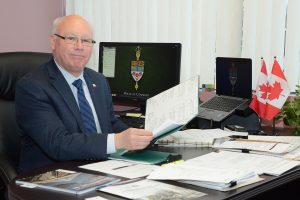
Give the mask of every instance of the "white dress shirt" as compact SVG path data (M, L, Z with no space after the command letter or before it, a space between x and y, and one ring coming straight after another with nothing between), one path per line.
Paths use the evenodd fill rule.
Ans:
M82 80L84 93L87 100L92 110L93 115L94 117L97 130L97 133L100 134L102 133L100 125L96 111L89 91L85 80L83 76L83 73L81 73L79 77L76 77L71 74L68 72L55 61L55 58L54 60L55 62L58 67L58 68L66 80L68 84L71 89L74 96L79 107L77 93L77 88L72 84L75 80L80 79ZM115 146L114 135L115 134L108 134L107 141L107 154L110 154L116 152Z

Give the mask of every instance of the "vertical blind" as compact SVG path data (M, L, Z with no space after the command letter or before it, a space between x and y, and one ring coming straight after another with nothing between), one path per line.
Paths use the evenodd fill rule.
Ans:
M81 0L66 0L66 14L79 14L86 18L92 25L94 29L94 37L97 42L178 42L182 43L181 74L181 82L195 75L200 75L200 83L215 83L215 58L219 56L226 57L236 57L251 58L253 63L252 73L253 81L252 89L255 89L261 65L260 58L264 57L267 65L267 69L270 73L275 55L283 70L291 89L295 91L295 85L300 84L300 26L299 22L300 16L300 0L294 0L209 0L91 0L87 1ZM98 70L98 46L96 44L88 67Z

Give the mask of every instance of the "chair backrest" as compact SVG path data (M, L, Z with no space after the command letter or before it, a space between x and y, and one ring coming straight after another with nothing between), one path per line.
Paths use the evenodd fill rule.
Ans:
M31 52L8 52L6 53L0 53L0 175L1 181L4 187L5 188L10 181L17 175L17 167L19 159L20 143L20 139L18 133L18 127L16 122L15 109L14 96L15 98L15 89L16 83L22 76L38 67L42 64L46 62L53 56L49 53Z

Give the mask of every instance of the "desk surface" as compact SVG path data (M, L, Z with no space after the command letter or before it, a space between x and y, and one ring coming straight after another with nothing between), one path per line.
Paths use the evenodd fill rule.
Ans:
M204 188L171 181L162 181L164 182L203 192L208 194L198 199L202 200L239 199L281 199L291 193L293 189L296 195L298 190L294 190L300 182L300 166L278 177L270 176L262 176L266 180L227 192L223 192ZM34 200L38 199L49 200L55 200L62 199L67 200L80 199L84 199L88 197L101 196L108 199L118 200L123 198L100 192L94 191L80 195L78 195L46 190L35 188L33 189L21 187L15 184L15 180L9 184L8 191L9 200ZM184 160L188 159L211 152L212 148L197 147L199 148L181 147L159 147L159 151L176 152L182 155ZM79 171L87 171L87 170L76 167L90 162L86 161L73 161L71 162L65 162L53 165L41 170L36 170L36 171L20 175L16 179L24 177L57 168ZM98 174L98 172L89 171L91 173ZM265 196L270 194L272 197Z

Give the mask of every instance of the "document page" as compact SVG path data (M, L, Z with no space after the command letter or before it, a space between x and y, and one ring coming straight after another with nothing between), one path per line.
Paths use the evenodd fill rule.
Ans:
M252 153L259 153L267 155L279 155L277 156L283 155L295 149L300 146L298 144L294 144L278 142L270 141L259 140L241 139L231 139L233 140L229 140L222 142L215 142L213 145L214 148L230 150L230 149L237 150L249 150L251 154Z
M299 161L288 160L280 157L269 156L263 155L244 153L225 151L218 152L212 152L208 154L191 159L185 162L185 164L194 166L198 166L211 168L230 169L241 169L255 172L258 174L267 174L271 175L278 176L287 171L299 165L300 163Z
M148 99L146 103L145 128L146 130L155 131L157 135L163 134L159 131L158 131L163 124L171 120L175 124L184 125L194 118L198 113L198 107L199 103L198 92L199 77L195 76L187 81L181 83L153 97ZM160 132L160 134L157 133Z
M188 160L182 163L161 167L153 171L147 178L155 180L166 180L189 181L194 181L195 185L200 185L214 189L225 190L237 185L251 182L260 181L258 175L263 174L278 176L291 169L299 165L299 161L288 160L278 157L269 156L245 153L232 152L228 151L223 151L219 152L214 152ZM231 183L236 183L232 185Z
M103 54L103 58L106 58L103 61L103 74L107 77L114 77L115 75L115 66L116 48L114 47L104 47Z
M158 138L166 133L175 129L182 126L182 124L174 122L175 121L169 120L167 120L157 128L153 130L153 132L154 138Z
M107 160L109 161L104 161L80 166L80 168L106 173L118 176L132 179L135 178L143 177L148 175L155 169L160 167L155 165L142 164L117 160Z
M244 149L250 150L263 151L267 152L274 147L277 143L273 142L248 142L245 140L228 140L230 141L226 141L218 145L217 145L212 146L215 148L232 149L237 149L246 150Z
M164 167L159 168L153 171L147 178L157 180L188 180L208 182L213 183L217 185L225 185L229 184L233 181L237 181L238 180L252 177L256 175L254 172L246 170L238 169L230 169L210 168L203 166L194 166L189 164L183 163L173 165L168 165Z
M201 197L207 194L193 190L180 187L168 184L150 180L142 180L136 182L127 184L111 186L100 189L100 191L105 192L124 197L130 199L139 199L143 200L156 199L174 199L178 200L193 199Z
M254 135L250 135L249 134L248 139L253 140L261 140L266 141L283 142L293 144L300 144L300 137L298 136L266 136Z
M221 129L186 129L188 130L178 131L161 139L157 141L157 144L164 145L174 145L190 147L202 146L203 147L208 147L212 146L214 139L218 138L227 137L231 135L232 135L232 133Z

